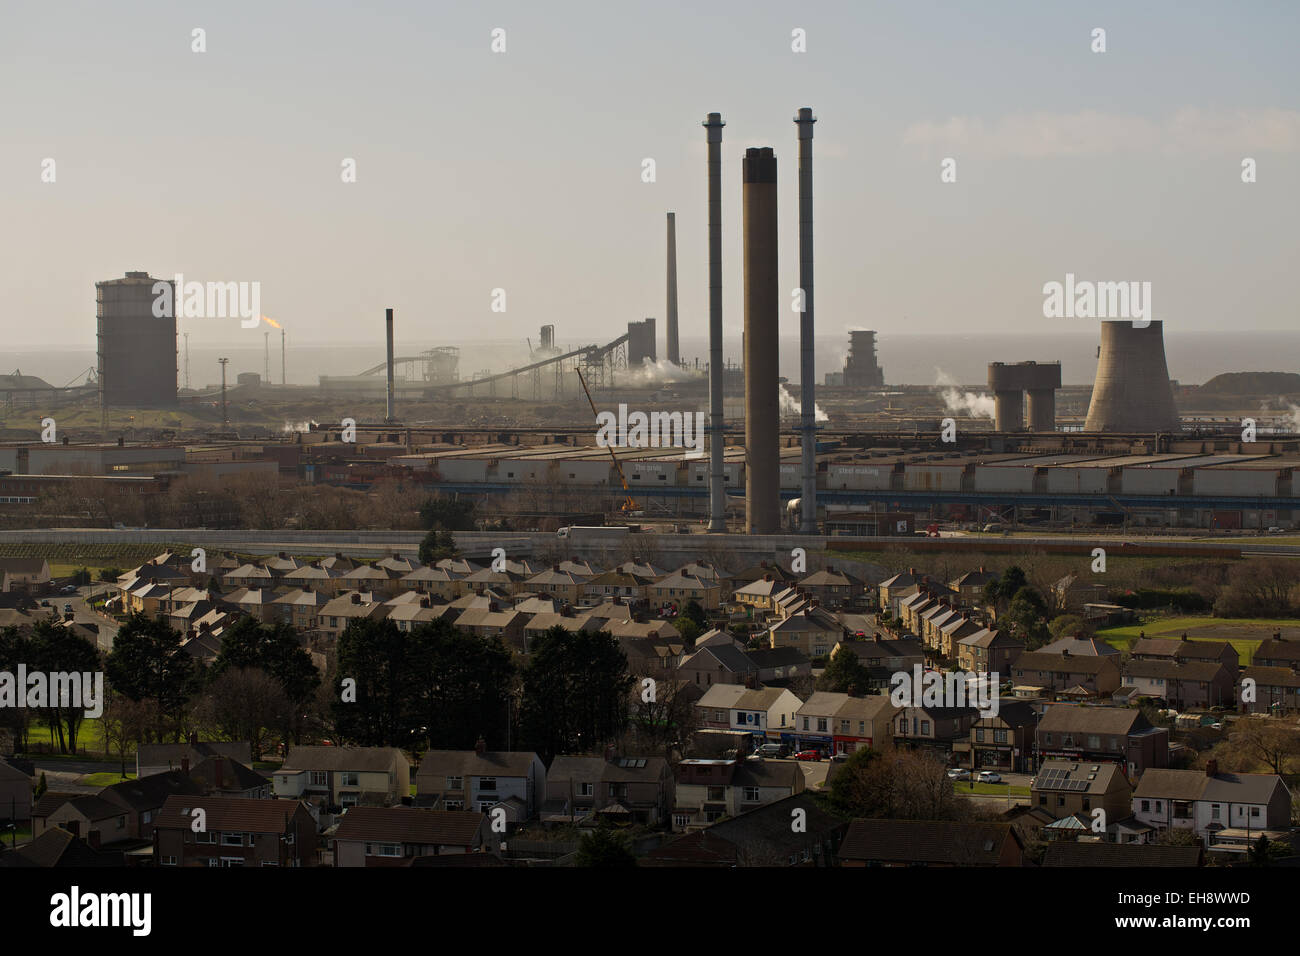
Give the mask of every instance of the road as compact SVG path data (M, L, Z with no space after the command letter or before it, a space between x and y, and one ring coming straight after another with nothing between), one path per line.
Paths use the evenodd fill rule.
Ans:
M41 600L49 602L51 612L57 616L62 616L64 605L72 605L74 623L86 625L94 625L98 630L97 647L106 654L112 651L115 638L120 626L116 620L92 610L86 597L79 593L71 595L55 594ZM107 587L105 584L79 589L83 592L102 593L101 589Z

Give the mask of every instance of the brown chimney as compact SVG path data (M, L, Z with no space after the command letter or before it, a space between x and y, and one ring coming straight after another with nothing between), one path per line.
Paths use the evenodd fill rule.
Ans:
M1182 641L1188 641L1190 640L1187 633L1183 632L1180 639Z
M486 748L486 743L483 737L480 735L476 741L475 748L476 755L480 757L484 755Z
M420 606L426 608L431 607L431 598L427 595L420 597Z
M189 756L182 756L181 761L181 772L186 775L188 775L190 770Z
M1215 777L1218 773L1218 767L1217 760L1213 759L1207 760L1206 769L1206 777Z
M1061 653L1062 659L1069 659L1070 653L1068 649L1062 649Z
M771 574L765 574L763 578L764 582L771 582L773 579Z
M617 748L612 744L606 745L605 756L606 761L613 761L617 755Z
M908 572L909 575L915 577L917 569L914 567L909 567Z
M339 560L343 560L343 555L340 551L335 553L335 558Z
M358 605L361 603L361 596L358 592L353 592L350 596L351 603Z

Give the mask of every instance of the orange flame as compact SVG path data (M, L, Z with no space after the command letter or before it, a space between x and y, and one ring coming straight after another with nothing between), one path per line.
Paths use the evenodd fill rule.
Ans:
M265 322L275 329L281 329L282 327L277 321L264 315L260 318Z

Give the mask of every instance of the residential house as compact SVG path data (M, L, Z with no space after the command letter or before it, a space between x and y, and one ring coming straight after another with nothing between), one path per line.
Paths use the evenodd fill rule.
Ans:
M693 830L657 847L639 861L642 866L725 867L775 866L835 866L837 851L847 825L845 821L826 812L808 792L802 792L764 804L701 829ZM797 828L789 825L797 810L803 825Z
M52 580L48 561L43 558L0 557L0 593L22 592L31 594L45 592Z
M967 740L954 742L953 750L957 765L971 769L1021 773L1032 771L1033 765L1034 731L1040 717L1031 704L1025 701L1001 701L997 714L982 714L972 726Z
M353 806L392 806L408 796L411 776L410 763L400 749L389 747L352 747L295 745L291 748L285 760L273 775L275 795L306 801L313 807L323 809L328 816Z
M1077 842L1058 839L1046 845L1041 865L1045 867L1071 867L1076 868L1121 867L1146 868L1152 867L1191 868L1204 866L1204 848L1200 846L1161 845L1144 843Z
M608 759L594 756L558 755L546 774L545 799L541 813L542 822L574 821L590 818L654 825L666 823L675 804L675 777L669 764L663 757L612 757Z
M561 570L557 563L527 579L524 584L529 590L573 604L579 603L583 596L586 583L590 580L589 576L572 571Z
M273 604L280 611L280 620L300 631L308 631L316 629L320 611L329 603L330 598L324 590L308 588L296 588L278 596Z
M1081 697L1110 697L1121 685L1120 667L1112 657L1076 656L1066 651L1059 654L1048 654L1041 651L1021 653L1012 666L1012 677L1015 682L1017 695L1045 693L1049 695L1065 694Z
M715 610L721 605L721 586L716 576L710 578L679 571L657 580L645 587L646 599L655 607L671 605L681 609L694 599L705 610Z
M799 588L824 606L833 610L857 604L864 591L864 580L838 569L833 565L828 565L823 569L812 573L799 580Z
M1262 641L1254 653L1251 663L1257 667L1268 667L1291 668L1300 666L1300 641L1292 637L1284 637L1279 629L1269 638Z
M833 614L817 605L811 604L773 624L767 633L771 648L794 647L809 658L819 658L828 656L833 648L845 638L843 626Z
M854 697L846 695L831 717L830 725L832 733L832 753L852 753L861 748L881 748L892 746L894 721L902 710L893 705L887 695L880 694L864 697Z
M734 643L706 646L697 649L682 660L679 669L679 678L707 688L715 683L740 685L760 682L758 665Z
M337 580L339 589L360 592L369 592L382 601L395 596L403 589L401 578L409 572L395 570L391 568L363 564L341 574Z
M757 669L757 681L762 684L771 684L775 682L788 682L800 678L811 678L812 663L799 649L792 647L779 647L744 651L744 655ZM697 639L697 648L701 645Z
M1018 831L1008 823L876 819L856 819L849 824L837 856L842 867L895 866L928 866L951 867L992 866L1019 867L1024 863L1024 847Z
M452 601L462 596L466 589L461 576L449 568L436 567L419 567L399 578L401 586L416 591L421 594L433 596L445 601Z
M455 624L457 628L480 638L498 638L507 646L521 651L525 650L524 639L524 629L530 618L527 614L508 608L504 608L494 602L486 609L476 608L464 611L456 619Z
M247 765L252 765L251 743L247 741L230 742L226 741L199 741L196 735L191 735L189 743L155 744L140 744L136 750L137 764L135 770L138 779L174 770L186 771L212 756L224 756Z
M222 867L260 866L301 867L316 865L317 832L315 820L300 801L288 799L247 799L217 796L174 795L168 798L155 821L155 858L159 866L195 866ZM196 831L195 823L202 820L202 827Z
M596 574L583 584L582 597L588 600L601 600L619 598L631 601L644 601L646 597L646 589L656 579L651 576L616 570Z
M803 704L789 689L777 687L761 687L753 689L737 685L714 684L697 703L696 710L699 726L706 728L746 731L765 741L793 743L795 732L795 714Z
M1254 692L1249 700L1244 699L1246 695L1242 695L1241 709L1247 713L1257 714L1288 715L1300 712L1300 663L1285 667L1275 666L1252 666L1245 669L1242 674L1243 690L1247 681L1253 681Z
M1148 660L1129 660L1122 669L1123 685L1135 688L1138 695L1162 699L1177 710L1194 710L1207 709L1213 706L1232 706L1235 698L1235 676L1222 661Z
M981 714L975 707L948 707L917 705L904 707L894 713L894 744L929 751L949 763L956 742L968 738L970 729Z
M33 780L27 774L6 762L0 759L0 819L7 821L26 821L31 819L33 806L32 793Z
M1009 677L1013 672L1013 665L1024 652L1026 645L1002 629L984 627L956 641L956 656L959 668L965 671L983 674L996 674Z
M189 779L199 788L199 792L215 795L237 797L248 799L272 799L272 780L240 762L221 756L210 756L189 769Z
M1290 841L1292 795L1279 775L1260 773L1219 773L1216 761L1210 760L1205 770L1151 769L1144 775L1133 795L1131 808L1134 818L1160 832L1169 829L1191 830L1201 837L1210 853L1224 856L1242 852L1263 833L1271 840Z
M1088 821L1099 819L1105 829L1129 816L1132 788L1117 764L1106 762L1091 763L1048 758L1041 763L1031 784L1031 798L1034 806L1050 814L1058 820L1082 813ZM1104 817L1096 818L1093 812L1098 809L1104 810Z
M904 599L914 594L918 591L921 581L916 568L909 568L908 572L896 574L882 581L878 586L878 607L882 612L886 612L893 618L899 618L899 603Z
M744 760L687 758L677 765L676 798L672 816L672 830L679 832L693 830L708 826L725 817L734 817L748 811L802 792L805 788L803 771L795 762L749 757Z
M981 606L984 602L984 589L989 582L998 579L999 575L981 566L976 570L966 572L949 583L949 587L956 592L962 604L968 606Z
M1109 590L1107 585L1071 574L1061 578L1051 586L1050 597L1054 602L1056 609L1064 613L1079 613L1086 603L1103 603L1108 600Z
M1168 766L1169 734L1167 729L1153 726L1137 709L1059 703L1046 706L1035 731L1036 748L1041 759L1055 757L1089 763L1100 761L1117 763L1128 777L1136 779L1149 769Z
M336 639L352 620L384 620L391 609L384 603L383 595L376 596L371 592L348 591L340 594L319 608L317 615L317 629L329 638Z
M121 868L126 864L122 851L101 849L98 845L98 833L85 841L65 828L51 828L27 844L0 855L0 868L58 868L77 869L109 867Z
M506 806L513 823L535 818L545 794L547 771L539 757L534 752L503 752L487 751L481 738L474 751L456 751L436 750L427 752L421 761L416 777L417 805L442 809L471 810L484 813L500 803L505 804L514 797L519 807Z
M489 820L485 814L471 811L399 807L388 808L355 807L341 817L334 834L334 866L339 867L378 867L407 866L418 857L493 852L499 839L492 833Z

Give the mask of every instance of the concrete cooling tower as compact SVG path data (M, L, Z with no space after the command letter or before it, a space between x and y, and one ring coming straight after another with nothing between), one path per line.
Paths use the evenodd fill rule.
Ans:
M1102 323L1098 366L1084 432L1151 432L1177 430L1179 422L1165 357L1162 321L1152 321L1147 327L1135 327L1131 321L1106 321Z

